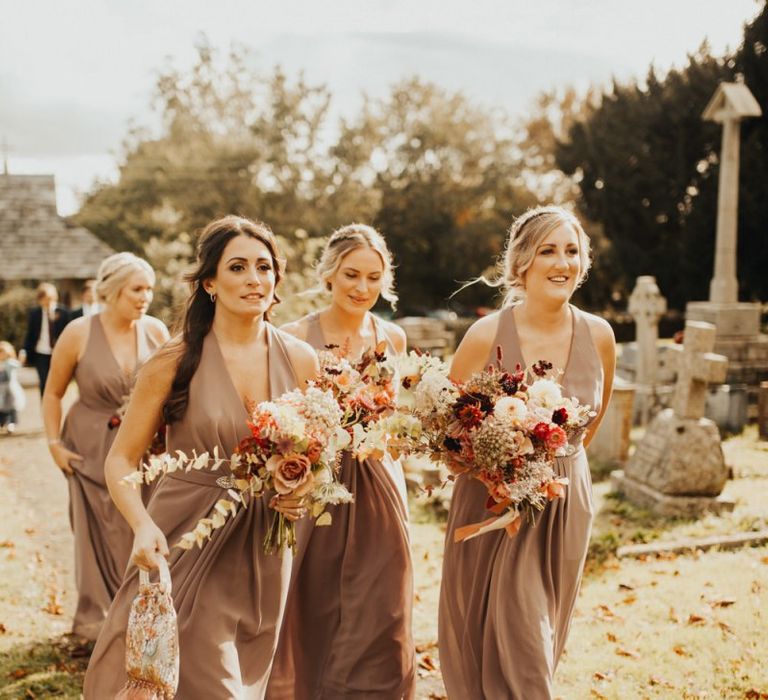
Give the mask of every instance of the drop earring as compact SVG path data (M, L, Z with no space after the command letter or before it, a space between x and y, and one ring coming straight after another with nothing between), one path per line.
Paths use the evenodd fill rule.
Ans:
M209 293L210 299L212 303L215 303L216 299L216 294L212 292L213 293Z

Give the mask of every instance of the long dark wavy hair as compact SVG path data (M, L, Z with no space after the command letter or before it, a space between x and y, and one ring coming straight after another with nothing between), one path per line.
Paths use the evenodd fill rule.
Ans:
M164 421L169 424L179 420L184 416L188 405L190 382L200 363L204 339L211 329L215 313L215 304L202 285L205 281L216 277L218 264L228 243L237 236L247 236L263 243L269 251L275 273L275 291L284 275L284 260L280 254L275 236L266 224L231 214L208 224L202 233L197 245L197 264L195 269L184 277L190 283L191 293L186 303L182 332L181 356L178 362L170 393L163 407ZM272 306L280 302L276 290L273 295ZM264 314L265 320L269 321L269 311Z

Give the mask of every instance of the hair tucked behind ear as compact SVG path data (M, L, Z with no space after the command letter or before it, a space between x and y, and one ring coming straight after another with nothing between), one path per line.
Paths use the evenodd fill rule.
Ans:
M276 238L267 225L237 216L227 216L210 223L203 231L197 245L197 267L184 278L191 284L191 294L187 301L182 332L181 354L168 398L163 407L163 416L166 423L170 424L183 418L189 402L189 386L201 360L204 339L211 329L215 314L215 304L203 287L203 282L216 277L218 264L227 245L232 239L240 235L251 237L263 243L269 250L275 274L275 287L281 281L284 271L284 261L279 254ZM278 304L280 300L275 291L272 305ZM267 312L264 320L270 320Z

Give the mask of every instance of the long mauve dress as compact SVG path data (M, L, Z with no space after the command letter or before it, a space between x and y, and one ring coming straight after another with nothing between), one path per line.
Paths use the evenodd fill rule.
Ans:
M309 700L355 698L394 700L413 697L415 678L415 658L412 631L413 576L404 478L400 464L388 458L358 460L346 451L341 460L340 478L354 496L354 503L329 508L334 521L328 527L312 528L303 523L297 534L299 541L285 620L267 696L269 700ZM318 314L309 315L307 342L320 351L326 346ZM395 352L380 321L373 316L377 339L387 339L390 354Z
M551 698L553 675L566 641L588 547L593 511L590 471L583 445L580 440L573 456L556 459L556 473L570 479L563 499L555 499L537 516L535 527L524 522L516 537L510 538L504 530L483 534L471 540L455 543L453 535L455 528L482 521L490 515L486 509L487 491L479 481L462 474L455 485L447 528L439 611L439 654L444 683L450 700L535 700ZM586 317L573 306L573 333L569 359L561 380L564 396L572 396L600 411L603 387L603 369L593 341ZM488 364L495 363L496 346L502 346L506 369L524 366L512 306L500 311L499 327Z
M203 470L168 474L159 482L146 509L166 536L171 550L169 563L179 627L180 677L177 697L186 700L263 699L288 591L292 559L291 555L264 554L262 543L275 511L268 507L268 496L257 499L218 529L203 547L183 550L173 546L185 532L191 531L200 518L208 516L217 500L226 496L216 480L228 472ZM201 361L189 385L189 403L183 419L168 426L168 451L212 451L217 445L221 455L230 455L241 439L249 434L247 412L230 377L213 330L205 337ZM125 682L125 636L130 605L138 589L137 568L131 567L114 601L91 658L85 678L84 692L86 700L103 700L113 697ZM297 380L281 332L267 323L269 392L272 399L297 387Z
M112 600L122 581L132 547L133 535L128 524L112 502L105 483L104 463L117 431L109 427L110 419L124 402L131 389L136 372L127 373L119 366L109 345L99 315L91 317L88 339L84 352L77 364L74 375L80 397L69 410L62 429L61 439L64 446L82 456L84 460L71 462L74 473L67 478L70 498L70 519L75 541L75 575L78 597L72 632L92 640L97 638ZM157 345L148 331L148 324L142 319L136 323L137 365L145 361Z

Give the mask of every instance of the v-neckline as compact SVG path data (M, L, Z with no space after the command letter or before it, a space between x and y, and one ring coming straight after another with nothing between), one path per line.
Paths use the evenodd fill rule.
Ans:
M99 314L92 316L92 322L95 321L99 326L106 346L113 362L122 375L130 378L137 370L141 361L141 354L139 328L139 321L135 322L134 329L135 351L136 351L134 367L131 369L126 369L119 363L112 347L110 343L108 335Z
M571 364L575 345L577 326L576 311L572 304L568 304L571 314L571 320L572 330L568 354L565 365L559 378L559 383L564 386L568 370ZM523 365L523 369L526 370L530 367L526 362L523 352L514 311L515 305L510 308L510 314L512 323L512 327L519 357Z
M379 330L375 315L370 312L366 312L372 324L374 341L372 347L374 349L379 346L379 336L378 332ZM321 311L317 311L316 314L315 320L317 324L318 332L324 348L328 345L326 336L323 329L321 321ZM365 348L361 351L360 356L365 352L372 348Z
M211 329L210 334L213 340L223 372L226 377L231 393L245 416L246 420L250 419L250 414L247 406L243 401L235 384L222 352L219 341L214 331ZM265 328L267 347L267 380L268 384L267 397L267 401L272 399L272 378L271 374L272 362L272 350L273 344L270 335L270 328L268 323L265 323Z

